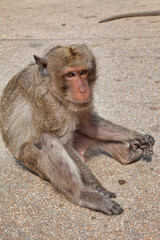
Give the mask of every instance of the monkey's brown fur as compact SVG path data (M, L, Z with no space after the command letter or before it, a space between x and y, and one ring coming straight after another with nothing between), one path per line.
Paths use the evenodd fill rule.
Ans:
M104 20L99 21L99 23L103 23L104 22L116 20L125 18L142 17L156 16L160 16L160 10L156 10L158 11L148 11L140 12L126 13L118 15L117 15L103 19Z
M42 58L34 56L36 63L29 65L10 80L3 92L0 106L1 130L4 141L6 145L14 156L25 164L30 169L44 179L48 180L62 191L68 199L81 206L100 211L110 215L113 214L121 214L122 208L110 198L116 195L106 190L96 178L86 164L84 155L86 150L93 148L97 145L105 150L112 156L122 163L127 164L135 161L140 158L143 153L151 156L154 143L154 139L148 135L143 135L131 130L126 129L101 118L94 111L92 103L93 98L92 93L92 88L96 79L96 64L95 59L89 49L84 45L73 45L65 47L59 46L50 49Z

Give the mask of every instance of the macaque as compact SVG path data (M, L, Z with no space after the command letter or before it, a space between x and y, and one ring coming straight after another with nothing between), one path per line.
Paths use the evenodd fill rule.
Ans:
M51 48L42 58L34 55L35 63L29 65L11 79L5 88L2 95L0 107L1 117L1 130L4 141L6 145L15 158L23 162L25 166L37 174L42 178L51 182L57 188L64 193L67 199L80 206L105 213L109 215L119 214L123 211L120 205L111 199L115 197L115 194L105 189L93 174L85 162L85 152L98 146L105 151L111 156L123 164L128 164L136 161L144 155L151 156L154 143L153 137L149 135L144 135L117 125L99 117L94 110L93 103L93 87L96 80L96 62L90 50L84 45L71 45L69 46L59 46Z
M117 15L103 19L104 20L99 21L99 23L103 23L104 22L116 20L121 19L128 18L139 17L143 17L156 16L160 16L160 10L156 10L158 11L152 11L136 12L126 13Z

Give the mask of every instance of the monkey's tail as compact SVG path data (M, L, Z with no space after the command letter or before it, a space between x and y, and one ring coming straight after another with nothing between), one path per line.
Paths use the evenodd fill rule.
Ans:
M103 19L104 20L99 21L99 23L103 23L104 22L116 20L124 18L136 17L151 16L160 16L160 10L156 11L152 11L140 12L136 12L123 14L117 15Z

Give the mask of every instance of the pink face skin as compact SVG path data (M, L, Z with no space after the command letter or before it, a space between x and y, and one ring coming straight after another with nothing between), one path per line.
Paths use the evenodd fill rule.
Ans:
M67 69L67 71L63 73L63 77L62 75L66 88L67 87L72 99L73 100L77 102L85 102L89 99L91 94L90 89L88 84L88 80L89 70L88 70L84 67L80 66L82 67L75 67Z

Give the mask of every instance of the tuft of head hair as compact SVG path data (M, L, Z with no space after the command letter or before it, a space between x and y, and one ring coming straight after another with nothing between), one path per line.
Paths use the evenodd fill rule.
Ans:
M51 64L58 67L59 68L67 66L68 67L72 67L82 65L87 65L90 69L94 64L94 69L95 67L95 59L92 54L91 52L86 45L82 44L74 44L76 45L62 46L57 46L50 48L46 54L44 56L48 61L49 65L51 65Z

